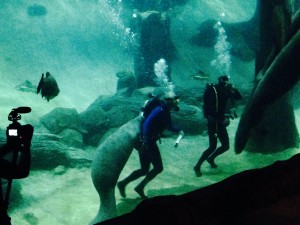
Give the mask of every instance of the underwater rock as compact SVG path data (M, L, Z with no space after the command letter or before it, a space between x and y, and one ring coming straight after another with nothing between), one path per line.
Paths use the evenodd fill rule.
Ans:
M41 136L35 136L35 134L32 140L31 154L32 158L31 163L31 170L50 170L55 168L60 165L62 165L66 167L71 167L71 161L68 157L67 153L68 147L64 145L60 142L51 140L47 141L43 137L40 141Z
M27 7L27 14L30 16L45 16L47 14L47 10L46 7L40 4L34 4Z
M51 132L55 134L57 134L68 128L74 129L80 131L80 119L79 115L75 109L58 107L58 108L53 109L52 111L45 115L40 119L40 122Z
M108 118L107 113L103 110L101 106L98 106L97 104L93 104L89 106L84 112L80 113L80 119L82 126L86 129L88 133L92 133L97 131L98 130L102 130L107 128L107 122Z
M208 129L206 128L207 126L206 121L203 116L203 113L201 109L195 106L187 105L182 103L179 107L181 109L177 112L172 112L172 121L182 129L187 134L192 135L196 135L201 134L204 130Z
M99 96L85 111L80 114L80 118L82 126L88 132L82 136L84 136L84 143L91 145L96 146L101 139L105 132L106 132L110 129L121 126L129 121L139 114L141 105L143 104L142 101L138 101L132 98L114 95L110 96Z
M112 109L107 112L108 120L108 124L110 128L119 127L123 125L129 121L137 116L138 114L135 110L131 110L127 105L121 105L119 106L113 107ZM119 113L121 112L127 112L125 113Z
M109 96L100 96L87 108L87 112L89 110L95 110L95 108L101 107L106 113L114 107L122 105L127 105L130 110L135 110L138 114L140 110L141 103L139 100L132 98L124 97L122 96L113 95Z
M232 33L230 37L230 43L235 43L231 45L230 53L234 56L235 56L239 58L243 61L248 62L255 59L256 54L254 50L249 47L244 38L241 34L237 33L237 34Z
M147 86L147 87L140 88L135 90L133 93L132 97L140 99L142 101L146 100L145 99L145 96L148 96L149 93L153 93L151 94L156 95L158 96L163 94L164 93L164 89L160 87Z
M67 168L62 165L60 165L55 168L54 169L54 174L57 175L62 175L66 173L67 172Z
M218 34L218 32L214 27L217 22L217 20L211 19L212 20L207 20L205 21L199 26L197 34L191 38L191 42L192 44L204 47L213 47L216 41L216 38Z
M118 77L117 86L117 94L120 95L127 97L131 96L132 92L136 89L136 82L134 74L131 71L125 70L117 73L116 76Z
M61 132L58 135L62 137L62 140L66 145L74 147L81 148L83 147L83 138L81 133L73 129L72 129L66 128L68 129L65 129Z
M87 153L81 149L69 147L60 140L54 140L51 135L43 134L45 135L39 134L38 136L35 132L32 141L31 152L32 157L31 164L31 170L50 170L54 169L59 166L63 166L67 168L71 168L78 167L76 168L86 167L90 167L92 161L89 157Z
M83 134L83 142L88 145L95 146L97 146L99 141L104 134L108 129L108 118L107 114L103 109L98 103L99 98L101 99L101 97L97 98L85 111L79 114L82 127L87 131L87 133Z
M288 93L298 82L300 78L300 66L299 62L300 40L300 34L299 30L300 26L300 13L298 12L289 29L289 39L283 48L274 57L271 62L267 64L266 69L252 94L251 98L248 102L242 115L237 130L235 140L235 152L240 153L245 149L251 137L252 133L256 134L257 128L266 130L266 125L262 126L262 121L269 125L270 133L272 135L266 136L259 136L262 137L269 137L264 139L256 140L256 144L260 141L260 149L265 150L269 148L275 151L280 151L297 146L299 142L299 137L294 117L294 112L289 101L286 100L289 99ZM281 118L284 118L284 126L283 124ZM284 109L287 114L282 114ZM267 147L262 147L263 145Z
M255 57L255 53L257 49L258 32L257 27L258 22L255 15L251 20L243 22L233 23L228 23L222 22L222 25L225 29L228 41L231 45L231 53L239 58L244 61L252 61ZM209 19L200 24L197 34L191 37L191 43L197 46L204 47L209 47L209 48L214 46L217 40L218 32L215 26L218 21L213 19Z

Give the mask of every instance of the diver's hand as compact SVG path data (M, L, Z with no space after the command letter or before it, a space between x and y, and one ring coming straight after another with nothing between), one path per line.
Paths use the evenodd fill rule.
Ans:
M185 134L183 130L180 130L179 132L179 136L180 134L183 138Z

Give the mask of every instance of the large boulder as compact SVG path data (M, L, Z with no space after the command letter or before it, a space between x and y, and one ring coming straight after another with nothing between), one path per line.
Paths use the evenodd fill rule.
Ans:
M117 94L120 95L127 97L131 96L132 92L136 89L136 80L134 75L131 71L125 70L124 70L117 73L116 72L117 79L118 77L117 88Z
M101 101L102 97L98 97L96 101L89 106L85 111L80 114L80 120L83 128L87 131L83 136L83 142L88 145L97 146L99 141L108 128L108 119L107 114L103 109L100 104L97 103Z
M82 133L81 133L76 130L67 128L68 129L65 129L61 132L58 135L62 137L62 140L66 145L79 148L83 148L83 138Z
M74 109L70 108L66 108L58 107L53 110L47 114L43 116L40 120L43 125L52 133L57 134L67 128L78 130L80 130L80 120L78 112Z
M59 166L63 166L67 168L74 167L89 167L91 163L91 159L88 153L83 150L79 148L74 148L67 145L62 142L62 137L57 135L44 133L37 133L39 132L33 134L31 149L31 155L32 159L31 164L31 170L51 170L56 168Z
M85 111L80 114L80 120L83 127L87 132L83 137L84 143L93 146L97 146L105 133L109 131L110 129L122 126L124 124L138 115L141 103L131 98L115 95L110 96L99 96Z

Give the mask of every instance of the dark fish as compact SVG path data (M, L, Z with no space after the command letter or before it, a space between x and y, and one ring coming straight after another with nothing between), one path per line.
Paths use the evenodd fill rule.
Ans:
M46 72L46 76L44 78L44 74L42 74L40 81L37 88L37 93L38 95L40 91L43 99L44 97L48 102L51 98L52 99L58 95L60 91L57 83L54 77L48 72Z

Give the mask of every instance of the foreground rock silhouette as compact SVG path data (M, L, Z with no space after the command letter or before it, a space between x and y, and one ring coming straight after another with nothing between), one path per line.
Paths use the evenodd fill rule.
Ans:
M113 225L133 225L137 224L150 225L168 225L166 224L179 225L185 224L192 225L248 225L252 224L259 225L296 225L300 224L300 217L299 213L300 209L300 154L298 154L285 161L278 161L271 165L260 169L254 169L245 171L234 175L220 182L180 196L161 196L145 200L138 205L132 212L98 224L104 225L108 224Z

